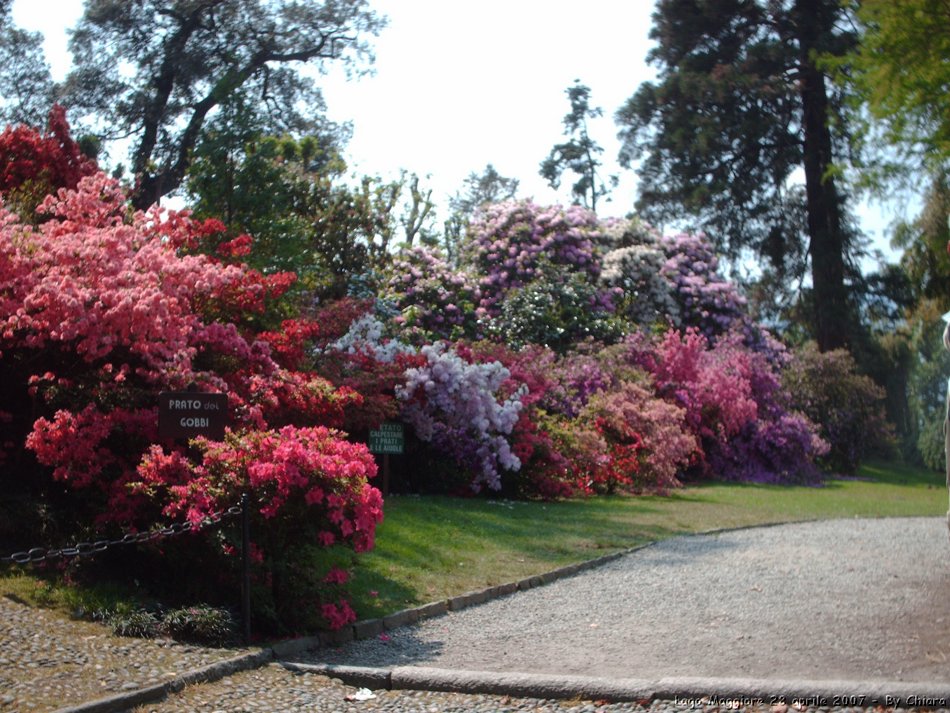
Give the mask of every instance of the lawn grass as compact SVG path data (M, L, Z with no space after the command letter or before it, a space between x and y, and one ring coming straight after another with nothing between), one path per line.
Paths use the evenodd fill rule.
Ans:
M664 496L612 496L547 503L391 495L385 502L385 521L378 527L375 550L361 556L355 578L355 607L361 618L373 617L469 591L520 579L562 566L675 535L762 524L833 518L945 515L949 504L943 474L897 463L880 463L862 466L857 479L828 480L822 487L800 487L737 483L709 483L681 489Z
M947 490L941 473L895 463L877 463L862 466L857 479L828 480L821 488L734 483L709 483L676 490L668 495L596 497L557 502L533 502L430 496L390 496L385 503L385 521L377 528L376 547L359 557L353 581L354 607L362 620L466 592L539 574L561 566L676 535L763 524L833 518L911 516L944 516L948 507ZM78 609L114 608L116 597L111 591L76 591L36 579L26 570L0 577L0 595L10 595L32 604L74 612Z

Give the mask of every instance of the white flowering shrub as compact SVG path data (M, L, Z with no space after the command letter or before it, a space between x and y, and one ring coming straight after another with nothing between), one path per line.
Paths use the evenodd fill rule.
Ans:
M510 371L497 361L486 363L469 363L441 342L421 348L421 353L427 360L423 366L406 370L406 384L397 387L396 396L403 404L402 417L415 428L416 435L452 457L459 466L475 470L471 488L477 492L484 486L497 491L501 486L500 470L517 471L521 465L508 440L522 409L523 387L506 397L502 395L503 386L510 376Z
M328 345L327 349L350 354L368 356L381 363L393 363L399 354L414 354L415 350L412 346L385 336L385 326L378 318L371 314L365 314L352 322L347 332L343 337Z

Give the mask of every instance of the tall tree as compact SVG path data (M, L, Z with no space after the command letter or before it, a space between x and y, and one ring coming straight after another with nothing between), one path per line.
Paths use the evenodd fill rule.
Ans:
M444 221L441 245L445 252L446 258L451 265L458 265L459 247L469 222L475 213L484 206L514 199L519 189L519 179L502 176L492 164L488 163L482 173L471 172L464 182L462 189L449 199L449 217Z
M324 0L304 3L285 0L87 0L85 12L72 34L71 47L75 68L67 77L63 91L64 102L72 109L81 111L104 139L132 139L131 170L136 180L134 204L144 207L174 190L182 183L203 125L224 102L241 95L251 103L264 104L273 131L311 132L318 126L324 105L313 76L301 71L307 62L323 71L326 62L342 61L352 70L373 59L365 36L377 34L385 23L368 8L366 0Z
M449 201L449 209L454 213L469 217L482 205L493 203L497 203L515 198L519 187L519 179L502 176L490 162L480 174L471 172L464 182L462 191L458 191Z
M42 126L53 104L55 87L42 48L43 37L40 33L26 31L14 25L10 16L10 2L0 0L0 77L0 122L16 125L22 124L34 127Z
M812 330L822 350L846 346L851 326L846 274L852 237L844 218L843 200L833 173L837 150L846 137L831 130L838 103L815 60L819 53L840 54L854 42L853 34L839 27L845 11L837 0L659 0L650 37L658 43L647 58L659 68L658 81L644 83L616 114L622 142L620 163L628 167L640 159L641 194L637 205L643 216L662 225L692 215L692 227L705 228L732 259L749 250L779 265L801 240L806 240L813 290ZM792 180L797 171L805 173L805 236L798 234L796 189Z
M602 116L602 108L590 106L590 89L577 80L566 90L572 110L563 118L564 133L568 140L553 147L549 155L541 164L539 173L555 189L559 188L563 174L568 170L578 176L572 187L572 195L577 203L595 212L598 199L607 195L610 190L607 184L616 185L616 177L610 177L606 183L598 173L602 163L599 157L604 149L591 138L588 129L588 120Z

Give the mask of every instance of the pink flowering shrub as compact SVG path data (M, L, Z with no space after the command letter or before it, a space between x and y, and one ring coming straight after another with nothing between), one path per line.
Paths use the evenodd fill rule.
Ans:
M257 557L256 577L258 602L284 629L301 631L320 626L335 629L356 620L344 593L348 574L338 567L313 561L313 550L346 547L361 553L373 547L376 526L382 519L382 496L368 481L376 475L376 463L364 445L346 442L340 433L321 427L299 428L287 426L279 430L232 432L221 443L198 438L197 446L203 456L198 464L177 452L153 445L137 469L137 478L130 487L166 504L162 511L167 517L195 522L239 500L245 490L251 494L252 529Z
M78 145L71 136L65 110L61 105L54 105L49 114L47 134L43 135L35 128L23 125L6 127L0 134L0 192L8 206L15 207L25 221L36 222L35 209L46 195L60 188L75 188L81 178L95 173L97 169L95 161L83 155Z
M671 330L654 345L640 334L628 340L629 358L653 374L658 395L684 409L686 426L702 447L691 471L699 476L777 482L807 481L817 479L814 461L827 451L827 444L818 436L816 426L799 413L791 412L783 405L779 374L767 356L746 347L740 334L732 333L712 346L697 330L691 329L682 334Z
M202 468L212 469L216 451L210 443L197 450L157 439L157 393L190 387L228 394L231 448L241 445L261 459L258 469L248 464L248 485L270 527L294 532L287 519L296 517L294 487L303 487L289 476L309 466L331 478L365 478L370 476L368 454L325 428L341 426L364 400L354 389L332 383L308 369L304 346L291 341L317 339L317 332L304 325L294 333L258 333L253 324L291 284L294 275L263 275L233 260L247 246L244 240L220 258L193 252L195 243L222 228L217 221L194 222L187 214L160 210L131 212L118 184L100 173L82 179L75 190L61 190L40 205L50 219L35 227L0 208L0 376L4 381L0 402L0 438L18 467L0 474L4 490L46 503L47 536L57 541L151 527L174 514L197 518L205 511L233 506L236 492L211 479L203 489ZM317 511L340 520L316 534L315 545L328 545L329 535L360 550L371 544L375 497L361 485L339 505L329 487L323 500L312 490L309 521ZM319 464L296 462L304 445L331 459Z
M678 474L688 466L697 451L698 440L685 426L685 409L656 397L647 378L643 382L623 381L614 389L599 392L592 397L582 412L582 419L593 421L608 446L608 459L594 474L594 490L611 493L620 488L634 491L653 490L665 491L679 485Z

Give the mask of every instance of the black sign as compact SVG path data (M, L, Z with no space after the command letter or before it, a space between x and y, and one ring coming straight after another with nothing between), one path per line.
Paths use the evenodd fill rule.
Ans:
M186 440L201 436L214 440L222 440L228 420L227 394L194 392L160 392L159 397L159 437Z

